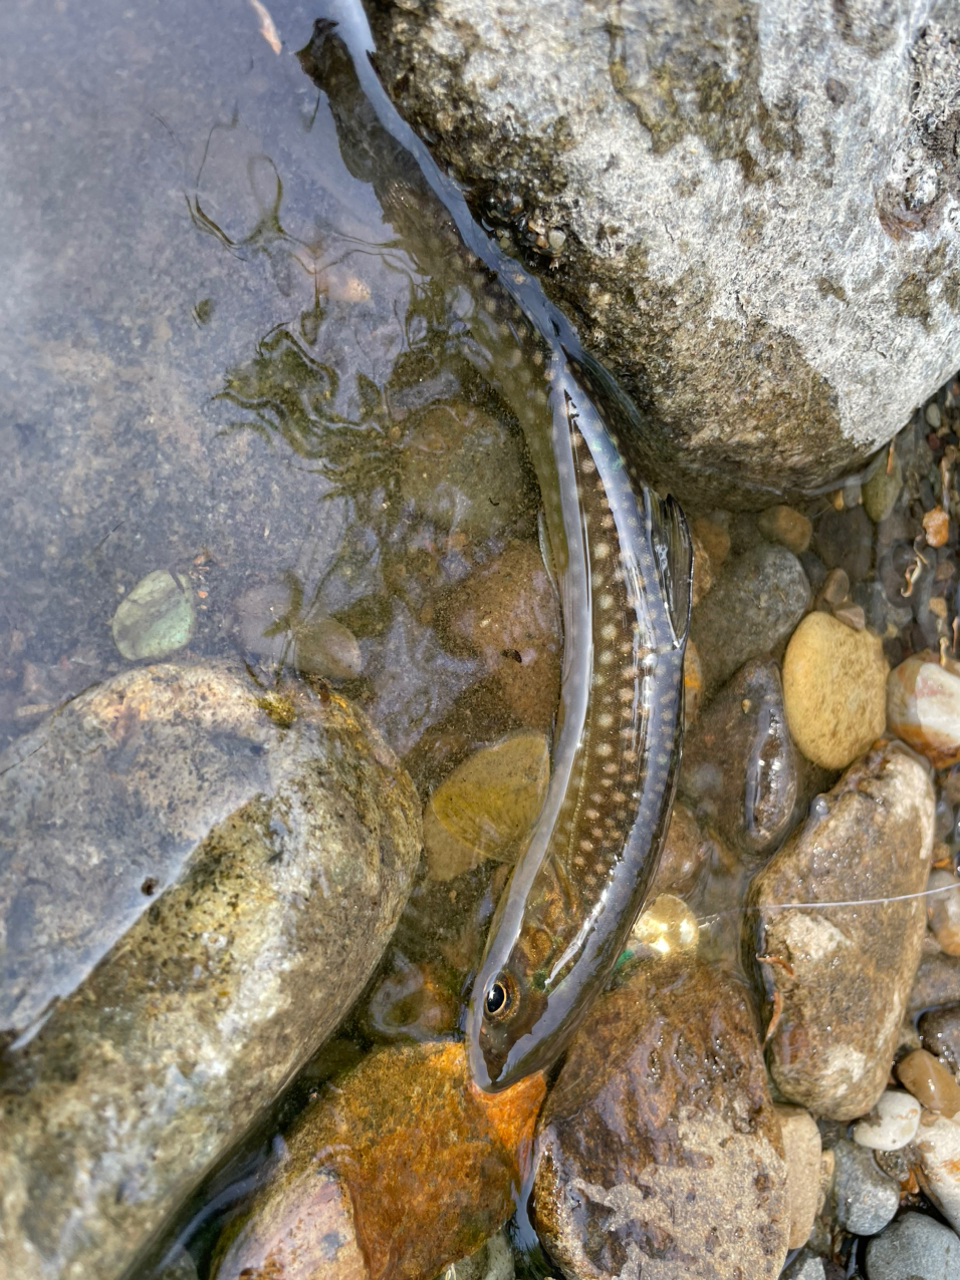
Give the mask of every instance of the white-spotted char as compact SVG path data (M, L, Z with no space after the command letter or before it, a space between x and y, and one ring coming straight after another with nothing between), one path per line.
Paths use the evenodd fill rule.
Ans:
M497 909L468 1010L467 1039L472 1074L483 1089L500 1089L555 1060L609 976L641 907L660 855L673 797L683 724L683 661L689 622L692 551L687 525L676 502L661 499L635 475L628 461L632 441L643 429L637 411L604 371L585 354L571 326L524 271L497 249L473 221L464 202L390 104L370 65L372 40L360 7L345 0L334 22L322 19L300 61L330 98L344 158L354 175L371 182L404 247L426 270L472 300L462 317L465 352L507 400L521 424L538 477L563 618L564 648L561 700L547 799L532 838Z

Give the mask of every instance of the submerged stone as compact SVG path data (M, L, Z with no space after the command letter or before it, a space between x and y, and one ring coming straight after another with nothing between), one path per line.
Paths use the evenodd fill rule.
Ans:
M385 1049L371 1055L303 1114L287 1138L287 1155L244 1219L225 1232L213 1266L213 1280L282 1276L284 1280L375 1280L388 1275L391 1280L417 1280L438 1274L447 1264L475 1251L512 1216L544 1091L543 1077L537 1074L498 1094L485 1094L470 1085L462 1043L436 1043Z
M569 1280L592 1280L641 1275L647 1280L726 1280L733 1275L776 1278L786 1256L790 1219L780 1126L769 1095L752 1014L743 993L731 980L687 957L638 964L615 989L599 997L571 1047L538 1126L537 1163L533 1194L533 1222L551 1257Z
M7 1051L0 1091L4 1140L0 1149L0 1272L26 1280L118 1277L335 1026L370 977L404 905L420 855L419 802L407 775L361 715L336 695L319 701L298 685L269 695L229 668L164 666L130 671L76 699L10 753L2 770L4 859L0 873L0 909L6 930L3 1020L9 1036L30 1027Z
M165 658L186 645L194 634L196 616L189 579L180 574L174 575L166 570L156 570L140 580L116 609L111 625L114 641L121 655L128 660L157 659Z
M925 904L922 898L933 848L934 796L927 769L895 742L876 749L847 771L831 792L814 800L809 819L754 879L748 899L758 912L744 932L744 961L763 991L768 1031L768 1061L773 1080L785 1098L807 1107L814 1115L844 1121L860 1117L874 1105L885 1088L910 990L917 970L925 927Z

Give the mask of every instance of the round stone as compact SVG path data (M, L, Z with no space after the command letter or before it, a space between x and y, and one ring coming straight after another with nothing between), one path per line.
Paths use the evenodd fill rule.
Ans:
M886 680L888 671L880 639L867 631L856 631L824 613L811 613L804 618L792 636L785 655L783 669L784 701L789 728L800 751L814 763L830 769L844 769L884 733L886 718Z
M192 637L195 629L196 616L189 579L179 574L175 575L166 570L155 570L141 579L117 608L111 624L114 641L121 655L128 660L159 659L170 655L185 646Z

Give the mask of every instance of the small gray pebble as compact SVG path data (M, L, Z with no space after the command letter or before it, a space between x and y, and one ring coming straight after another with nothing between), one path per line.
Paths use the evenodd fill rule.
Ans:
M834 1148L835 1162L834 1190L837 1222L854 1235L874 1235L889 1223L899 1207L899 1187L879 1169L871 1152L843 1139Z
M826 1275L823 1260L819 1255L807 1253L804 1249L780 1272L780 1280L825 1280Z
M912 1280L915 1276L921 1280L960 1280L960 1239L954 1231L931 1218L917 1212L907 1212L868 1244L866 1254L866 1269L869 1280Z

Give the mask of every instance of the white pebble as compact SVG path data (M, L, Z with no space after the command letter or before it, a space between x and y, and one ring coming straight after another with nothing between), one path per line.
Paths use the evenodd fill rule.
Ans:
M874 1150L889 1151L899 1150L913 1140L919 1125L921 1108L919 1102L911 1094L898 1090L887 1090L881 1096L870 1114L857 1122L853 1129L852 1138L858 1145Z
M921 1157L921 1165L926 1181L926 1189L954 1230L960 1232L960 1124L944 1116L926 1112L917 1135L916 1145Z

